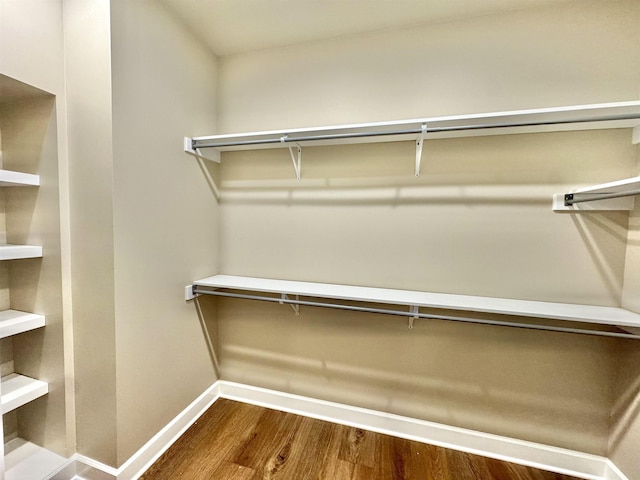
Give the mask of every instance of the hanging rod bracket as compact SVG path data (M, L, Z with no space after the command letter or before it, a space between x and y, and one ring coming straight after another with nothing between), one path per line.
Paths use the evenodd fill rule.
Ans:
M610 211L629 211L634 209L635 204L634 197L640 195L640 176L575 190L564 194L555 194L553 197L553 210L556 212L572 212L576 213L585 212Z
M221 163L219 151L215 151L212 156L207 156L203 155L200 149L196 145L195 140L189 137L184 137L184 152L196 157L217 163Z
M301 169L302 149L300 145L296 143L297 151L297 159L293 151L293 147L288 145L288 148L292 161L296 175L296 179L299 180L301 179ZM287 142L289 136L285 135L280 138L280 142L284 144Z
M279 302L282 305L286 304L285 303L289 304L292 308L296 316L299 316L300 312L300 304L298 303L292 303L292 302L285 293L281 293L281 298ZM299 297L297 294L295 297L295 302L299 302Z
M416 140L416 149L415 172L416 177L420 176L421 162L424 142L427 132L427 124L425 123L421 125L421 132Z
M414 320L419 318L419 307L417 306L411 306L410 309L411 316L409 316L408 321L408 327L409 329L413 329L414 325Z

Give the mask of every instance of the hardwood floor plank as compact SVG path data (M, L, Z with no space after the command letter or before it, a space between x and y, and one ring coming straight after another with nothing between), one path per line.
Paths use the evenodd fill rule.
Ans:
M245 440L238 444L229 459L233 463L248 467L258 471L264 471L268 462L271 458L273 464L270 468L280 468L288 460L292 439L301 422L302 417L274 410L265 410Z
M452 450L447 450L446 455L451 480L470 480L485 479L495 480L492 476L485 464L484 457L473 456L464 452Z
M293 455L293 460L289 466L289 471L293 478L299 477L300 472L304 472L306 478L310 480L322 480L321 473L331 441L333 440L333 432L335 425L330 423L308 418L305 418L299 430L300 441L299 443L300 447Z
M262 414L262 409L249 405L220 399L209 409L181 436L171 448L164 453L140 479L145 480L169 480L177 478L199 478L203 470L214 469L224 458L221 454L228 443L228 432L252 423L257 414ZM217 456L211 457L205 453L215 451Z
M222 462L215 471L212 472L210 476L193 477L196 478L205 478L225 480L261 480L261 478L255 470L235 464L227 462Z
M571 477L394 437L228 400L220 399L139 478L143 480L579 480Z
M343 479L360 478L354 476L355 464L339 458L340 450L346 427L338 424L328 424L329 428L327 442L327 446L317 474L317 480L332 479Z
M348 427L344 427L344 430L340 447L339 458L346 461L359 465L371 467L375 465L376 434L364 430L359 428Z

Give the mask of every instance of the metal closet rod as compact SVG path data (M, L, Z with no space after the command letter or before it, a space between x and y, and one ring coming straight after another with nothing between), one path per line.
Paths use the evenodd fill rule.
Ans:
M413 129L367 132L361 132L338 134L316 135L297 137L288 137L284 132L282 137L250 140L216 142L204 139L192 139L192 148L219 148L237 146L245 146L290 143L309 141L335 140L372 137L415 134L422 134L422 128ZM427 133L433 133L489 129L544 126L585 123L629 120L640 119L640 114L628 114L626 115L616 115L587 118L547 121L468 125L436 127L427 127Z
M593 193L589 192L579 193L565 194L565 206L568 206L580 203L587 202L609 199L622 198L624 197L640 195L640 189L635 189L621 192L615 192ZM579 195L585 195L585 197L575 198Z
M629 333L622 333L562 327L550 326L516 322L510 322L453 316L428 314L424 313L367 307L362 307L351 305L318 302L286 298L268 297L227 292L215 290L200 289L193 285L193 294L201 294L244 299L275 302L275 303L340 309L371 313L387 314L407 317L460 322L478 324L516 328L558 332L619 338L640 339L640 336Z

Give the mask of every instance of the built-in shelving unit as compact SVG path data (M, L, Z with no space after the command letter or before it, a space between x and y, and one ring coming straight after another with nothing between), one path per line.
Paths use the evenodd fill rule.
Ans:
M63 341L62 328L55 328L46 335L39 335L37 331L52 319L62 319L60 300L62 280L55 263L37 261L44 255L60 256L60 249L54 239L59 236L59 226L50 219L58 214L58 134L55 123L55 95L0 73L0 134L2 157L0 164L0 183L4 196L0 211L3 215L0 231L6 244L0 244L0 263L5 281L3 299L0 311L0 338L7 351L3 358L3 375L0 382L1 415L8 415L7 421L0 423L0 435L9 442L0 444L0 480L21 480L29 478L47 478L64 463L65 459L48 450L49 446L60 445L65 434L64 415L65 392L64 385L64 369L60 345ZM30 283L29 278L38 281L37 286ZM52 240L43 246L45 239ZM35 341L39 347L34 350Z
M216 275L193 282L186 290L185 299L190 300L194 295L203 294L279 302L284 304L316 306L406 316L412 319L419 318L435 319L566 332L609 336L634 337L633 334L557 326L550 326L507 321L481 319L420 312L420 308L460 311L559 320L622 328L640 328L640 314L620 308L600 306L571 304L426 292L295 281L224 275ZM405 310L392 310L340 303L334 301L372 303L406 307ZM334 302L324 302L300 300L299 297L330 300ZM255 292L278 295L276 296L255 296Z

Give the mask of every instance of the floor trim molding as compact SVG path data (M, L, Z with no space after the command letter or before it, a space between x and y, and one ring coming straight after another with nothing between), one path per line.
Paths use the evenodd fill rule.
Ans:
M76 474L84 480L136 480L158 458L219 398L224 398L378 432L525 465L540 468L589 480L629 480L610 460L604 457L516 439L370 410L227 381L217 381L142 447L117 470L85 457L76 454L71 460L76 462Z

